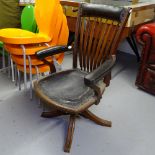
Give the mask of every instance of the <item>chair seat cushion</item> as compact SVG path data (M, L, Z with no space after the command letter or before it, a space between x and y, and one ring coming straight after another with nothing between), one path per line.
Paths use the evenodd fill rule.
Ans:
M1 29L0 32L0 41L1 41L8 44L28 44L39 43L48 42L52 39L44 34L38 33L34 33L26 30L14 28L4 28L6 29Z
M68 70L62 72L56 73L43 79L38 82L38 87L41 94L45 94L42 96L49 98L51 101L52 99L51 103L55 102L61 106L63 105L66 109L68 107L73 108L73 109L83 105L86 103L91 102L92 99L93 103L95 101L94 98L96 99L94 91L89 87L84 84L84 76L88 73L77 70Z

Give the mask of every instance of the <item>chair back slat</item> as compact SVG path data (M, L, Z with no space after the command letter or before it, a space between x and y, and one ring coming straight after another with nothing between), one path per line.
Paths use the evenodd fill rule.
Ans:
M96 50L96 52L94 58L94 62L92 67L94 70L97 66L98 59L100 54L102 54L102 57L105 53L104 51L103 53L104 47L105 47L107 43L108 37L112 28L112 24L111 22L109 27L107 23L106 24L101 33L101 35L99 39L97 40L99 40L98 43Z
M105 31L104 26L105 28L106 24L103 25L102 20L98 20L98 22L95 27L95 33L94 31L93 41L91 46L92 48L91 47L90 60L90 67L89 65L90 71L92 71L94 62L96 60L94 58L96 54L96 50L98 46L99 42L98 36L102 36L100 38L101 41L103 39Z
M84 23L85 28L84 26L85 31L84 29L85 32L84 37L84 45L83 50L82 54L83 52L83 57L82 61L84 62L82 62L83 66L83 69L86 70L86 66L87 56L88 55L87 52L87 48L89 35L90 29L90 18L85 18Z
M84 41L84 18L80 21L82 21L80 27L81 27L80 30L80 47L79 52L80 66L82 67L83 66L82 61L83 63L83 51L82 53L83 49L84 44L83 46L84 42L83 39ZM82 69L83 68L81 68L81 69Z
M104 62L108 57L109 56L113 53L110 53L111 49L115 36L118 29L117 30L117 25L113 25L111 22L111 25L110 25L108 30L110 30L106 33L111 33L109 35L111 36L106 39L108 40L103 42L100 52L101 51L104 51L104 54L101 52L100 53L98 57L98 59L96 63L97 68L103 60Z
M73 66L78 68L77 64L79 64L81 70L87 71L88 72L92 71L104 63L105 60L113 54L115 54L120 40L121 34L125 25L129 15L129 11L128 9L110 6L100 5L85 4L81 4L79 8L79 14L78 16L76 32L75 47L73 51L73 61L79 61L77 62L73 62ZM94 13L91 12L94 11Z
M86 62L88 71L90 71L90 69L91 63L90 65L91 61L89 60L93 60L92 57L92 50L91 52L92 48L92 45L94 41L94 37L93 37L95 33L97 21L98 21L96 17L92 22L91 20L89 35L90 33L88 43L87 54L87 58Z

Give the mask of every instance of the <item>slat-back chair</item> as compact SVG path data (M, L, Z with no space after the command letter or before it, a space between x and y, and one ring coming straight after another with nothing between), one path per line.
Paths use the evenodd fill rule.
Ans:
M103 93L106 86L104 79L108 85L110 80L109 75L113 66L115 62L115 55L120 38L120 37L129 15L129 9L103 5L88 4L82 3L79 8L77 22L75 42L73 52L73 69L68 70L55 73L38 81L34 82L34 89L37 95L47 104L51 106L53 110L48 112L43 112L41 117L53 117L61 115L70 115L70 118L64 151L69 153L71 146L74 129L76 116L80 115L89 119L100 125L105 126L111 127L111 121L104 120L98 117L88 110L91 105L99 103ZM38 58L44 61L46 57L55 54L68 51L70 48L66 46L58 46L39 51L36 54Z

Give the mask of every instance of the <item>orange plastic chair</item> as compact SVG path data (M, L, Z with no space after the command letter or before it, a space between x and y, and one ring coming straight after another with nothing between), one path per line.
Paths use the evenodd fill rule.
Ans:
M11 28L1 29L0 32L0 41L4 42L5 45L6 43L13 44L18 44L22 45L23 61L24 65L24 83L26 89L26 84L27 80L26 75L25 53L25 48L23 45L28 44L37 43L48 42L53 39L52 38L53 36L51 35L49 37L50 32L50 30L55 28L55 24L57 15L57 8L59 4L59 0L53 0L55 1L47 0L36 0L35 9L35 16L37 24L39 29L39 33L36 33L38 34L29 31L15 28Z
M34 45L26 45L26 73L30 73L30 80L31 86L30 84L31 92L31 99L32 97L32 74L37 74L45 72L50 71L50 69L48 65L43 64L43 62L37 59L35 55L35 53L37 50L46 48L50 46L59 45L66 45L68 40L69 31L68 30L67 21L65 16L60 16L60 14L59 13L57 24L56 22L56 27L54 32L52 41L48 43L44 44L46 43L40 44L39 46L32 44ZM15 45L5 44L5 48L7 51L11 51L10 53L13 60L16 63L18 70L24 72L23 58L22 54L21 49L18 45ZM64 54L59 54L54 56L55 60L60 64L62 63L64 56ZM48 59L49 62L49 58L52 61L51 57L46 59Z
M62 44L67 44L68 32L67 22L66 27L65 32L66 30L65 36L63 35L55 37L56 25L59 20L59 16L63 16L63 12L59 11L62 9L60 5L60 4L59 0L53 0L55 1L47 0L36 0L35 7L35 16L37 24L39 29L39 33L36 34L25 30L17 29L4 29L0 30L0 41L3 41L5 44L5 48L11 53L12 57L17 64L17 68L22 71L24 72L24 84L26 89L26 84L27 80L26 75L27 72L30 72L31 69L31 68L27 69L27 60L29 61L29 57L28 59L26 59L27 52L30 55L34 55L35 51L39 50L40 49L48 47L43 43L48 43L48 46L55 45L58 43ZM23 57L23 64L18 64L18 60L16 61L17 58L22 58L15 55L22 55ZM44 72L50 69L47 66L45 67L40 66L40 64L37 64L40 68L45 68L40 71L40 72ZM58 42L58 37L62 37L63 42L60 41ZM34 69L36 64L32 64L32 70ZM57 32L61 33L61 30L62 25ZM35 75L36 71L31 71ZM66 20L64 16L62 21ZM61 59L64 57L60 55ZM38 61L35 58L35 62ZM61 9L57 9L60 8L61 8Z
M59 45L65 45L67 44L69 32L68 29L66 17L64 15L59 18L56 24L56 28L54 32L52 41L48 43L47 42L45 46L45 43L39 45L39 46L32 44L34 45L26 45L26 73L29 73L30 75L30 95L31 97L29 98L32 98L32 74L37 74L37 80L38 78L39 73L43 73L51 70L48 65L44 65L42 61L38 60L35 55L35 53L37 50L46 48L50 46ZM20 77L19 72L20 71L24 72L23 57L21 54L21 48L17 45L15 45L5 44L5 48L7 51L11 51L10 53L13 60L15 62L19 71L18 71L18 77L19 75ZM54 56L55 60L60 64L62 63L64 56L64 54L59 54ZM46 59L48 59L49 62L49 58L52 61L51 57ZM19 84L19 89L21 89L20 85Z
M35 16L37 24L39 29L39 33L35 33L25 30L15 28L11 28L1 29L0 32L0 40L5 43L14 44L28 44L37 43L48 42L52 39L51 30L52 28L54 31L56 21L58 13L57 12L58 5L60 4L59 0L36 0L35 5Z
M42 46L40 43L40 46L33 45L26 45L26 68L27 68L26 72L29 73L30 73L29 66L29 61L28 56L30 56L32 68L32 74L37 74L37 72L42 73L50 70L48 64L47 66L43 64L43 62L37 58L36 59L35 52L37 51L46 48L50 46L59 45L63 45L67 44L68 36L68 30L66 18L65 16L62 16L62 22L60 22L61 20L61 18L59 18L59 22L57 22L55 31L54 36L54 38L58 38L59 39L54 39L50 42L45 44L43 42ZM6 50L9 51L10 51L11 56L14 62L19 66L19 70L23 72L24 72L23 57L21 52L21 48L19 46L15 45L6 44L5 47ZM54 56L58 63L61 64L63 60L64 56L64 54L59 54ZM48 60L51 59L52 62L52 60L51 58L47 58ZM42 69L43 68L45 69Z
M35 17L34 12L34 6L32 5L26 5L23 9L21 15L21 29L27 30L32 32L36 32L37 28ZM9 53L5 52L3 45L3 42L0 42L0 48L2 48L2 65L3 67L1 68L5 68L6 66L5 60L5 56L9 57L8 56L8 54ZM13 82L14 81L14 77L12 77Z
M62 9L60 5L59 10L60 10L58 16L53 35L53 39L48 43L49 46L53 46L57 44L66 44L67 38L68 36L68 29L66 21L66 16L65 18L62 14ZM27 55L28 56L30 56L32 61L31 65L34 66L38 65L43 64L43 62L37 59L35 55L35 52L38 50L45 48L47 48L47 45L44 43L40 43L42 44L31 44L25 45L25 49L26 49L25 53L26 57L26 63L27 67L29 64ZM13 59L16 64L23 65L23 60L22 56L23 54L19 45L5 44L5 48L11 55ZM32 74L37 74L34 72L32 72ZM60 39L61 37L61 41L58 41ZM67 32L67 33L64 34L64 32ZM63 39L64 42L62 42ZM62 31L63 28L63 33ZM57 58L59 57L58 55ZM60 61L62 61L61 59Z

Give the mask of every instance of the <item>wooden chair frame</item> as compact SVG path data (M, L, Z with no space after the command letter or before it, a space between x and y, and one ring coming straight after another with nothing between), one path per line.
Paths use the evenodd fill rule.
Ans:
M43 112L41 116L44 117L49 118L62 115L70 115L70 117L64 150L66 152L70 152L75 125L75 118L79 115L89 119L100 125L104 126L111 127L111 121L104 120L98 117L88 110L91 105L99 103L106 86L108 86L110 82L111 76L111 70L114 65L115 61L115 55L120 39L121 34L124 28L129 16L129 9L103 5L81 3L79 9L77 22L75 42L73 50L73 69L55 73L34 83L34 89L36 93L40 98L44 102L52 107L53 110L49 112ZM83 80L85 85L89 87L94 91L95 95L88 101L78 107L68 107L50 98L42 92L39 84L45 80L51 79L51 77L63 75L75 70L79 70L87 73ZM71 50L69 46L55 46L57 47L48 48L44 50L38 51L36 54L40 60L45 61L46 57Z

